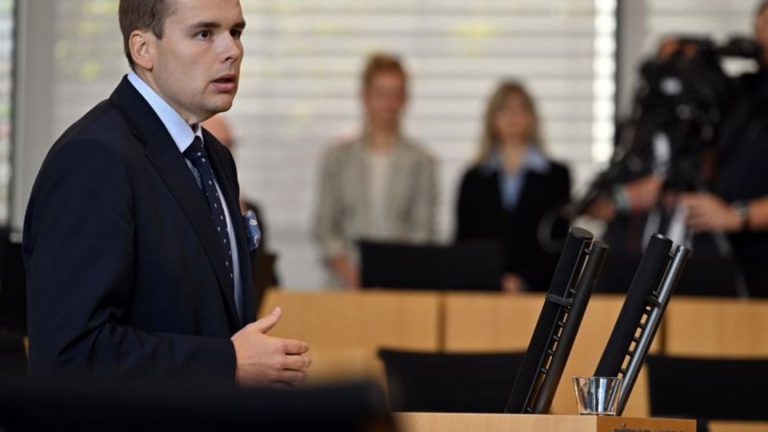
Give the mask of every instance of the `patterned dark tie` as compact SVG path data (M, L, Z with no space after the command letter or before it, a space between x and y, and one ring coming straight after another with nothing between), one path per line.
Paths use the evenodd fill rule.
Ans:
M208 157L204 148L200 137L196 136L191 144L184 152L185 157L189 159L199 174L200 185L206 198L211 213L212 221L221 242L226 260L226 266L229 272L230 280L234 291L234 277L232 259L232 253L224 210L221 204L221 200L216 186L214 173Z

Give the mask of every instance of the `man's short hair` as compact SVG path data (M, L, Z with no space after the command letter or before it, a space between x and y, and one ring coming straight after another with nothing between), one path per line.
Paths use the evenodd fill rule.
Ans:
M129 41L131 33L135 30L145 30L150 29L158 39L162 39L164 24L166 19L171 12L173 0L120 0L118 13L120 28L122 33L125 53L130 66L133 70L135 64L130 51Z
M375 76L380 73L392 72L400 74L405 82L407 83L407 75L398 57L394 55L386 53L374 53L369 56L363 73L362 80L363 90L368 89Z

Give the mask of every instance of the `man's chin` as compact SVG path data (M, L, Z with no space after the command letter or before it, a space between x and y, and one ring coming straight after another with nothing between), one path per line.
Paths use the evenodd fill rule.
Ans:
M376 127L380 129L391 130L395 130L399 128L399 118L395 118L391 119L378 119L378 121L373 121Z
M212 101L209 106L209 111L214 114L228 111L232 107L233 103L233 98L229 98L226 100L220 100Z

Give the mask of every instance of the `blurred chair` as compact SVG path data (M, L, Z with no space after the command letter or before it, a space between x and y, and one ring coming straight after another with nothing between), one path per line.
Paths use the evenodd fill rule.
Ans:
M764 408L768 397L768 359L729 359L669 357L652 355L647 358L651 414L655 416L696 418L702 420L768 420L768 411Z
M393 411L420 412L476 412L499 413L503 412L516 375L524 356L523 352L446 354L382 349L378 353L385 365L390 405Z
M447 246L400 244L360 241L361 286L366 287L412 289L471 290L492 291L500 291L503 271L503 254L500 248L492 243L476 242Z

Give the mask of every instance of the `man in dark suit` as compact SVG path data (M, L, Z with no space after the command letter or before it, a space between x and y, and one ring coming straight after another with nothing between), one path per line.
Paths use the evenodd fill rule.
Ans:
M245 25L239 0L120 0L119 16L126 54L132 70L111 95L69 128L52 147L39 173L26 212L23 247L28 279L29 369L34 376L96 377L114 379L176 378L202 380L235 380L242 383L296 382L302 380L310 363L305 342L268 337L265 333L279 321L280 309L256 322L253 302L252 277L247 239L238 206L239 189L234 162L229 152L199 125L204 120L231 107L237 88L243 49L240 38Z

